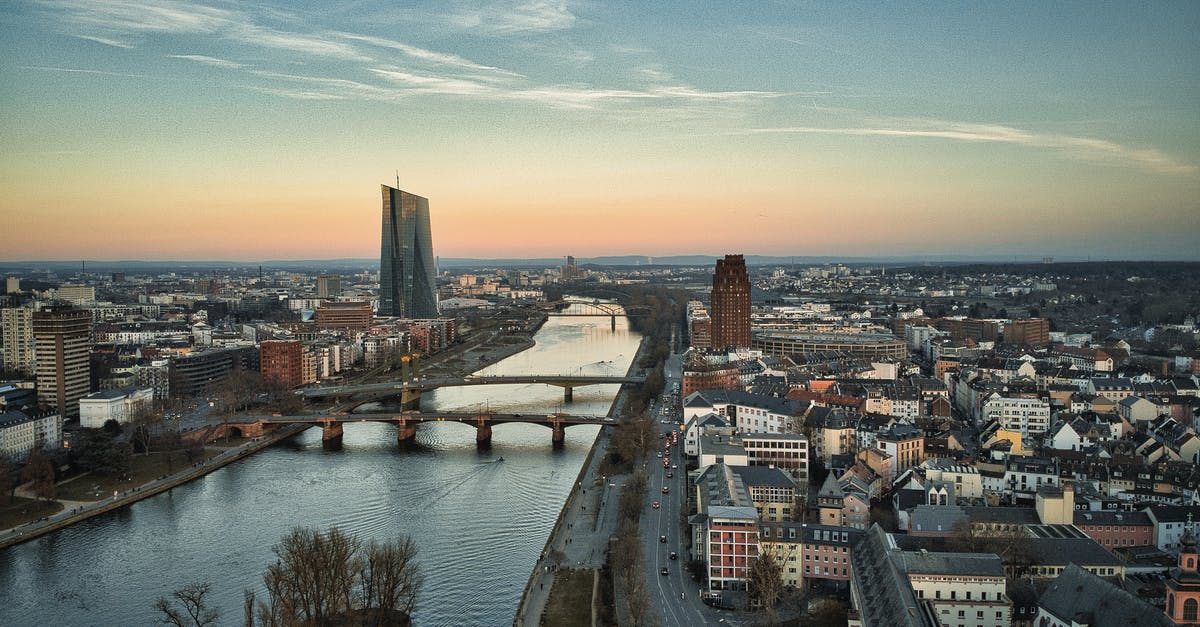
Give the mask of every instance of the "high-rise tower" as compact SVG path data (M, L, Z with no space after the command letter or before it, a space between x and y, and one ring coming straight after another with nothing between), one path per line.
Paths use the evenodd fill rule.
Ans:
M719 350L732 347L749 347L751 343L750 320L750 285L743 255L726 255L724 259L717 261L712 283L710 316L711 320L711 347Z
M77 418L79 414L79 399L90 392L90 360L92 319L90 311L65 307L56 307L34 313L32 319L32 331L35 343L36 363L36 380L39 403L51 406L64 418Z
M435 271L428 203L428 199L382 184L382 231L379 315L409 318L436 318L438 314L435 287Z

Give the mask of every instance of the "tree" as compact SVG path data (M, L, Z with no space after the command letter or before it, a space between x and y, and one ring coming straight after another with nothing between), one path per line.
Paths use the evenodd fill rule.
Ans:
M148 403L143 402L136 407L130 419L131 432L130 437L135 452L150 453L154 438L161 429L162 419L162 412Z
M57 488L55 480L55 468L53 462L40 446L36 446L30 455L22 472L22 480L31 484L31 490L34 495L48 502L55 500L57 493Z
M267 593L266 600L256 602L256 621L264 627L281 627L301 624L322 625L356 616L367 625L404 624L413 609L423 580L415 559L416 545L409 537L402 537L390 542L369 542L365 548L356 537L343 533L335 527L323 533L311 528L296 527L272 548L278 559L263 576ZM246 603L255 604L249 595Z
M365 547L359 575L361 583L363 607L374 611L381 620L397 611L409 616L415 607L418 593L423 583L423 578L415 562L417 547L411 537L404 536L392 542L382 543L372 540Z
M211 625L215 625L219 616L219 609L208 607L205 598L211 590L210 583L192 583L172 593L175 603L165 597L160 597L154 607L163 615L157 620L158 624L171 625L178 627L205 627Z
M15 494L15 490L18 484L14 476L16 469L10 460L5 455L0 455L0 493L6 493L8 496L8 502L12 504Z
M782 595L784 588L782 565L770 551L760 553L751 565L748 574L748 589L750 598L761 606L767 613L772 614Z

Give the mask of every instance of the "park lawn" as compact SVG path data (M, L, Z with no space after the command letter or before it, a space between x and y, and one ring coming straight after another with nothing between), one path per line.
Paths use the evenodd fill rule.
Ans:
M556 576L541 619L541 626L546 627L589 625L591 621L591 613L594 571L590 569L571 569L560 573Z
M2 495L0 499L0 529L9 529L57 513L64 508L59 502L50 502L20 497L15 497L11 503L6 499L7 495Z
M130 480L121 481L118 477L91 473L77 478L58 487L58 499L77 501L96 501L112 496L113 492L124 492L153 480L191 466L185 451L172 451L170 463L168 463L168 453L162 452L134 456L131 465ZM205 459L215 456L216 452L205 449Z

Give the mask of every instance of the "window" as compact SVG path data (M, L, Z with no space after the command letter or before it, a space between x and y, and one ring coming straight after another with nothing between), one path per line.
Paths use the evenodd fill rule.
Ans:
M1183 613L1182 617L1184 621L1195 621L1200 619L1200 603L1195 599L1189 598L1184 601L1183 606Z

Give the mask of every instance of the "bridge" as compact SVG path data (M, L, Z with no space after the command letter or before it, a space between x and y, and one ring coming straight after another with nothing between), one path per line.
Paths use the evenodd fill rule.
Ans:
M550 427L552 434L552 443L557 446L563 444L566 427L576 425L595 425L616 424L612 417L562 414L507 414L488 412L441 412L425 413L414 411L404 411L399 413L331 413L304 415L254 415L238 416L215 427L209 438L227 435L253 438L261 436L284 425L309 424L322 427L322 440L330 445L340 443L345 423L379 422L396 424L398 443L403 444L414 441L417 425L428 422L457 422L474 426L477 431L477 444L483 447L490 446L493 425L516 423L538 424Z
M349 399L359 396L358 402L350 404L342 409L351 409L355 406L399 396L404 409L419 409L421 392L439 388L483 385L539 383L562 387L564 391L564 402L573 402L573 388L590 385L613 384L639 384L644 382L645 377L598 375L511 375L479 376L469 375L465 377L417 378L399 382L308 388L298 392L306 399L328 398Z
M617 316L626 316L645 315L650 312L650 307L642 305L631 305L625 306L615 303L604 302L597 300L592 301L572 299L546 302L543 306L546 310L546 315L562 317L609 317L612 330L615 330L615 321ZM576 306L582 307L586 311L566 311L561 308L565 307Z

